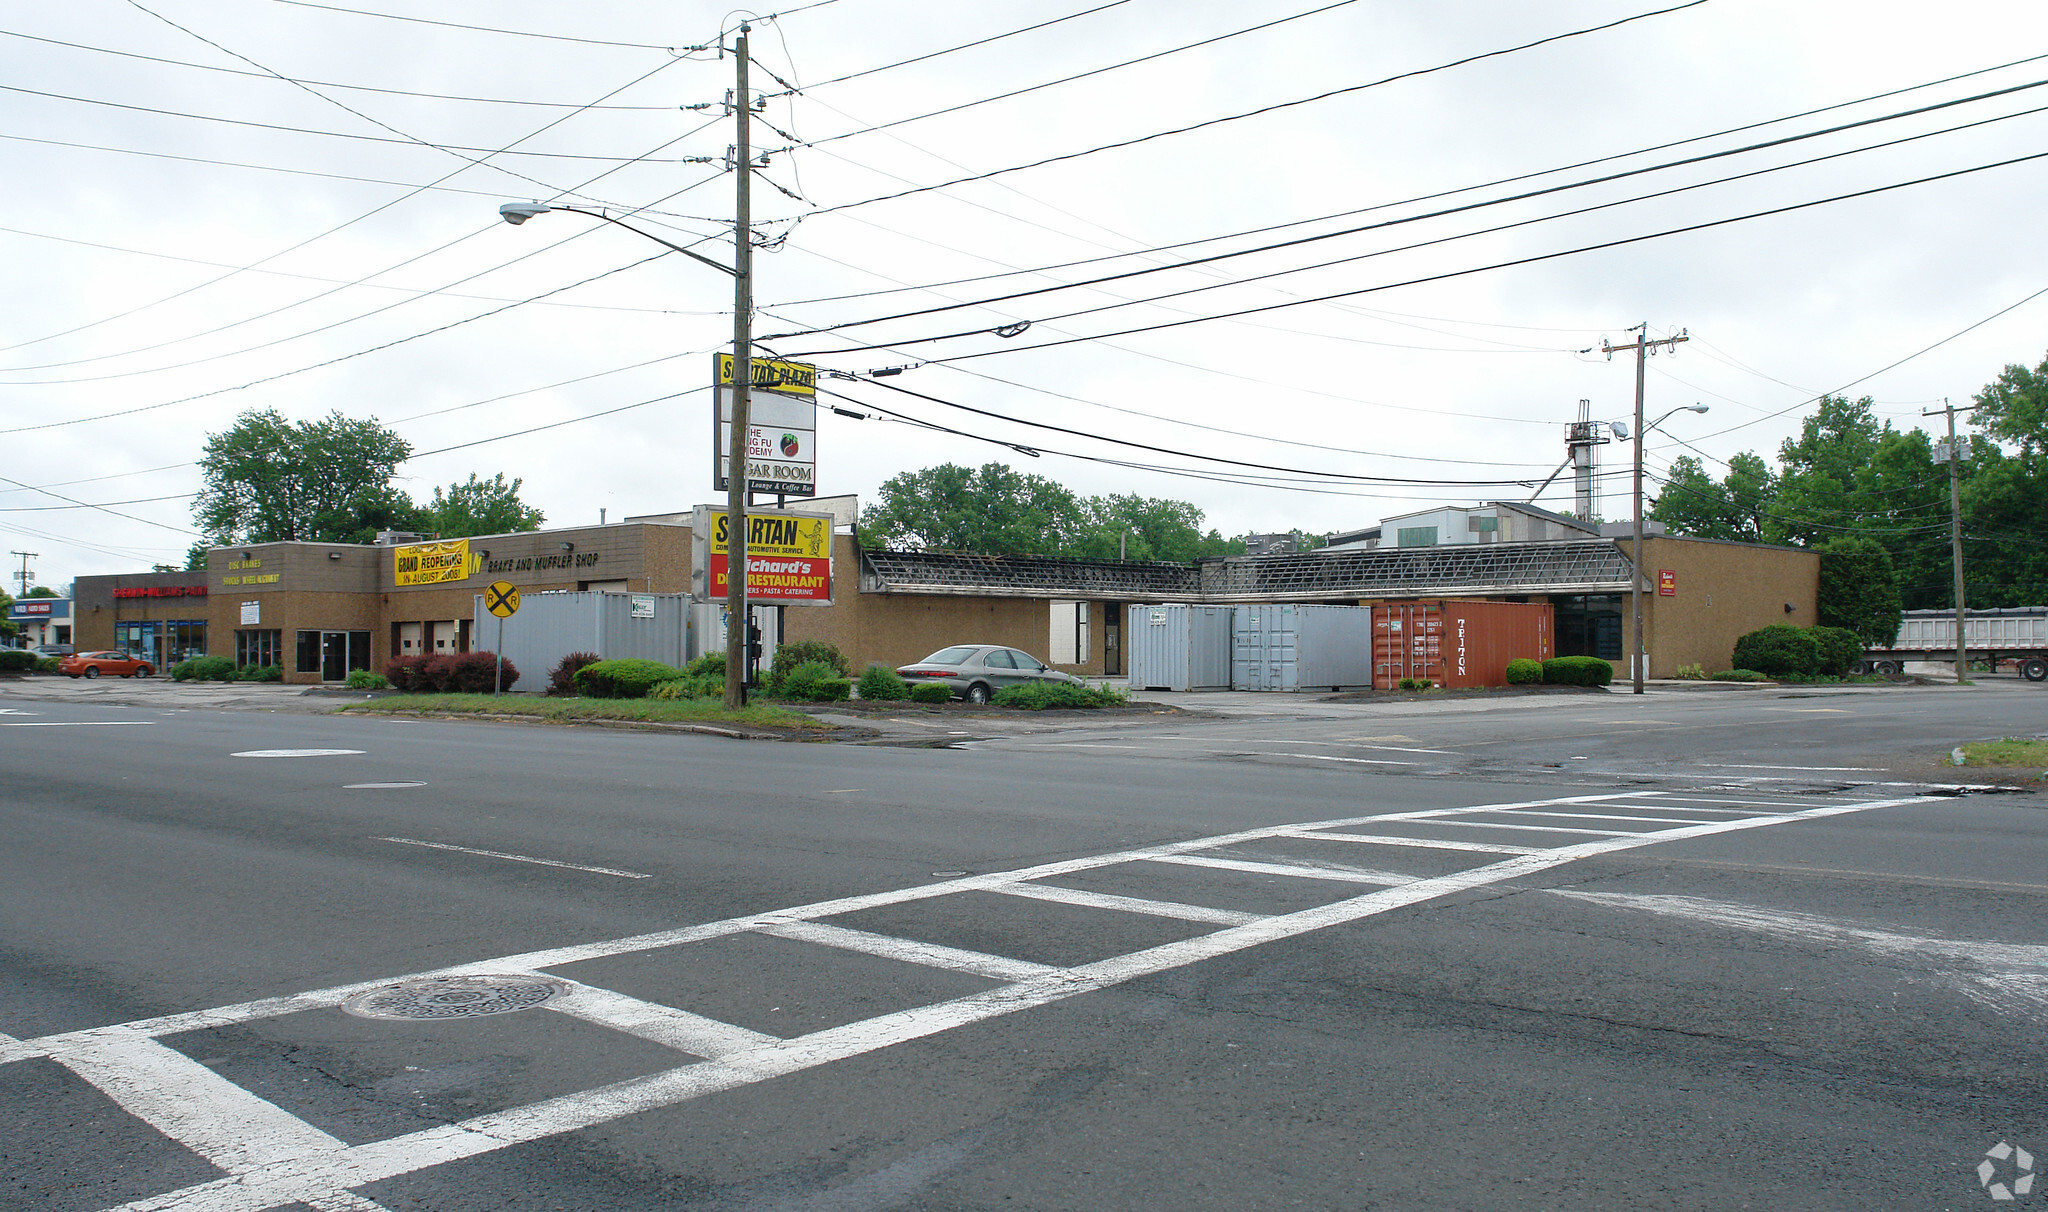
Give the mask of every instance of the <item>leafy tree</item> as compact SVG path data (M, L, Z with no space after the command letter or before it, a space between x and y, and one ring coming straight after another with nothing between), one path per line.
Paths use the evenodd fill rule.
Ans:
M1081 502L1070 490L1047 478L1017 472L998 462L976 469L950 464L895 475L881 485L877 500L862 511L860 525L869 546L993 553L1058 555L1069 551L1083 529L1085 516Z
M1728 476L1715 482L1697 458L1687 455L1673 460L1664 488L1645 513L1648 517L1664 523L1673 535L1747 542L1775 542L1780 536L1768 510L1778 491L1777 477L1762 458L1752 453L1741 454L1730 460Z
M2048 456L2048 359L2032 371L2018 364L2008 365L1997 379L1974 397L1977 407L1974 417L1976 423L1995 439L2014 444L2023 458Z
M446 492L436 486L432 500L424 509L424 529L445 539L538 530L545 519L542 512L521 502L518 493L523 481L515 478L508 485L502 472L485 481L472 472L466 482L451 485Z
M1084 503L1085 529L1072 554L1085 558L1112 559L1121 554L1131 560L1187 562L1200 557L1243 552L1243 541L1223 538L1213 527L1205 533L1201 527L1205 515L1191 502L1113 494L1088 498Z
M195 502L195 517L207 538L217 545L282 541L368 542L379 529L418 529L419 511L405 495L389 485L397 466L409 456L411 447L394 432L368 420L350 420L337 412L322 420L292 423L273 409L243 413L230 430L208 437L200 464L204 484Z
M60 596L56 590L39 585L32 588L24 595L24 599L54 599Z
M1901 596L1892 557L1882 544L1869 537L1840 535L1819 545L1820 561L1818 620L1822 626L1849 630L1868 647L1889 646L1896 637L1901 619Z

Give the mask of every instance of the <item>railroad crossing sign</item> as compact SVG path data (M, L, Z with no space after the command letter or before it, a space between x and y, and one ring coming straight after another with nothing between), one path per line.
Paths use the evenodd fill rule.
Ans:
M487 587L484 596L486 609L494 615L502 619L513 615L518 610L520 603L520 594L518 589L509 582L501 580L494 582Z

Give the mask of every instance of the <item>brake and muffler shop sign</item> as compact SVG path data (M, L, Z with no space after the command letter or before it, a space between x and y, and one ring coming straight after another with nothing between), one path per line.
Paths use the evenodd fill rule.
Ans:
M751 602L831 604L831 548L833 521L830 515L764 513L748 514L746 596ZM729 542L727 513L717 512L708 517L709 596L720 600L728 594Z

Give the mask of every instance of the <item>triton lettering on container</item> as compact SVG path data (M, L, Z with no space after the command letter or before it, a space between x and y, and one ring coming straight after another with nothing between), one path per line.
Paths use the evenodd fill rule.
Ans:
M1422 602L1383 603L1372 607L1372 686L1382 690L1395 689L1402 678L1426 679L1436 685L1457 688L1506 685L1506 663L1515 658L1542 660L1555 656L1554 613L1551 604L1445 600Z
M1133 689L1178 691L1229 688L1232 607L1171 604L1129 607L1125 634L1129 665L1129 684Z
M1241 690L1331 690L1372 685L1371 640L1372 612L1367 608L1323 605L1260 604L1236 606L1232 632L1231 668L1233 688Z

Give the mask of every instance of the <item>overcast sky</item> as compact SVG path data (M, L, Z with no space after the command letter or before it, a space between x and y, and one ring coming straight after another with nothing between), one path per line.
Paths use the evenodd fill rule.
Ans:
M1413 4L1054 0L960 4L803 0L754 14L755 145L771 153L755 187L757 334L787 333L982 300L1376 223L1372 230L1062 291L765 343L843 372L915 366L882 382L826 381L862 419L822 414L819 489L870 496L889 476L934 464L1002 461L1077 489L1190 499L1221 532L1351 529L1430 504L1525 498L1557 466L1581 398L1604 420L1633 411L1633 361L1597 352L1636 325L1691 340L1648 364L1650 414L1690 404L1645 446L1653 476L1691 443L1712 459L1776 450L1821 393L1850 385L1900 427L2048 350L2047 285L2042 159L1673 235L1660 233L2048 152L2048 86L1891 119L1898 113L2047 79L2048 5L1714 0L1667 12L1620 0ZM711 351L732 339L730 279L627 232L571 213L501 224L499 202L536 199L594 204L723 262L733 255L729 46L744 11L684 3L455 3L450 0L75 0L9 8L0 45L0 132L8 165L0 335L0 529L45 583L183 560L202 442L248 409L377 418L420 452L400 473L416 500L473 472L514 476L554 526L712 502ZM1868 119L1855 129L1515 201L1470 206ZM1627 517L1626 445L1605 448L1603 514ZM1540 503L1570 509L1568 475Z

